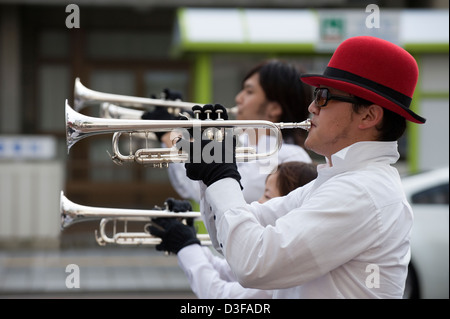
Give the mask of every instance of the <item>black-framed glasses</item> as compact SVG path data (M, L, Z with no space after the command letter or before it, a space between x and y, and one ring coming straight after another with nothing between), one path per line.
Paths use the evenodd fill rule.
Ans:
M328 88L316 88L314 91L314 101L316 105L320 107L324 107L327 106L327 105L330 100L336 100L350 103L357 104L360 102L357 99L345 96L333 95L330 93Z

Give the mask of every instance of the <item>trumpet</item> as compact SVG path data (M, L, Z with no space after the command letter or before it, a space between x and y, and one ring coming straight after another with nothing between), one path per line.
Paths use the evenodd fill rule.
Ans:
M106 103L102 105L103 110L101 110L101 114L109 114L110 117L115 118L135 118L140 115L142 115L145 110L151 110L155 107L165 107L170 114L178 115L181 111L190 111L194 105L204 105L198 103L186 102L178 100L174 101L170 100L147 98L123 95L101 92L90 89L84 86L81 82L79 78L76 77L74 87L74 110L79 111L87 105L91 104ZM231 115L235 115L237 112L237 106L226 111ZM134 109L138 112L132 112L128 108ZM108 108L112 108L113 110L108 111Z
M113 161L118 164L134 161L140 164L147 164L156 167L167 167L169 163L180 162L184 162L188 159L188 155L175 147L169 148L143 149L137 150L135 154L131 153L127 156L120 153L118 143L120 135L124 133L135 133L166 132L178 129L192 129L196 128L207 129L232 129L233 133L237 135L249 129L260 129L269 130L275 135L275 146L268 150L260 152L257 152L255 148L247 147L236 148L236 161L248 161L268 158L277 153L282 144L282 138L281 129L291 128L298 128L309 130L311 124L309 119L299 123L274 123L269 121L259 120L201 120L197 119L179 120L163 120L109 119L86 116L76 111L70 106L67 100L65 104L66 118L66 132L67 148L68 152L75 143L84 138L95 135L102 134L114 133L113 142L114 155L112 157Z
M145 231L147 226L152 223L151 218L178 218L184 220L187 218L200 218L200 212L183 212L177 213L168 211L167 206L165 210L149 210L127 209L96 207L86 206L74 203L65 196L62 190L60 196L61 231L77 223L82 222L96 220L100 219L99 230L95 230L95 237L98 244L102 246L108 244L131 245L156 245L161 243L161 239L152 235L146 231L142 232L129 232L127 228L128 222L148 222L144 226ZM197 237L203 245L212 245L208 234L197 234ZM114 222L112 236L108 236L106 229L108 222ZM117 222L124 222L123 232L117 232Z
M108 102L102 102L100 105L100 110L99 115L101 118L120 119L141 119L145 111L137 109L130 108L124 107ZM238 109L237 106L227 109L227 114L228 114L234 117L236 116ZM168 108L168 112L172 114L180 114L180 112L176 113L177 112L173 110L180 110L177 108Z

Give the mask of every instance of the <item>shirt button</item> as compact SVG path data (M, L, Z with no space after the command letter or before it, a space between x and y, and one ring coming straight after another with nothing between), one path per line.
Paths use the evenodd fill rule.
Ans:
M216 215L215 216L214 214L213 219L216 220Z
M221 244L220 242L220 247L223 248L222 242Z

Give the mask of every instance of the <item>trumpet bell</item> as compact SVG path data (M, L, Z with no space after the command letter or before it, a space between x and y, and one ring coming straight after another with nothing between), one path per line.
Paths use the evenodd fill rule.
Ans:
M61 231L76 223L95 220L100 220L99 229L95 234L97 242L101 245L109 244L128 245L153 245L158 244L162 241L147 232L132 232L128 231L128 223L135 222L145 223L144 228L150 223L152 218L177 218L183 220L190 218L200 218L200 212L183 212L177 213L166 210L148 210L126 209L96 207L86 206L74 203L65 196L63 191L60 192ZM209 235L205 234L198 234L197 236L202 243L206 245L210 245ZM112 235L107 232L106 227L109 222L113 222L113 228ZM117 223L122 222L124 226L122 232L117 232Z

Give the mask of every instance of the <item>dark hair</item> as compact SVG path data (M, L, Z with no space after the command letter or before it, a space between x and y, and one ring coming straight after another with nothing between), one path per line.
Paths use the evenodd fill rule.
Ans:
M397 141L404 133L406 129L406 119L403 117L383 107L383 118L381 123L376 127L379 133L378 141ZM367 107L375 103L373 103L367 100L355 96L354 98L359 102L354 104L353 105L353 111L358 113L361 108Z
M258 72L260 84L268 100L278 102L282 108L282 114L279 122L299 122L308 118L309 114L308 107L312 98L312 93L311 88L303 83L300 79L301 72L298 67L284 61L273 59L264 62L254 67L244 78L243 83L254 74ZM297 129L285 129L283 132L283 137L286 143L294 143L303 146L304 139L306 138L306 131Z
M406 129L406 119L398 114L391 111L387 109L383 108L384 113L382 122L378 129L381 132L379 140L382 141L397 141L404 133Z
M309 163L296 161L286 162L279 164L276 173L278 173L277 184L278 189L281 196L287 195L290 192L299 187L303 186L313 180L317 177L317 164L313 163Z

